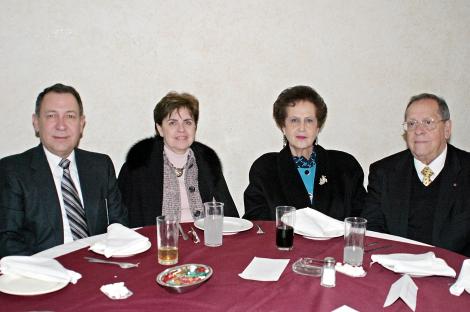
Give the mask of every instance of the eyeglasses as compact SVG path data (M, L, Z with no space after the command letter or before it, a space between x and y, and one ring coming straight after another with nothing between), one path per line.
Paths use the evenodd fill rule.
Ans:
M438 121L439 122L443 122L447 121L447 119L437 120L437 121L431 118L426 118L428 119L423 119L422 121L412 120L407 121L402 124L404 131L412 131L416 130L420 124L425 130L430 131L436 129Z

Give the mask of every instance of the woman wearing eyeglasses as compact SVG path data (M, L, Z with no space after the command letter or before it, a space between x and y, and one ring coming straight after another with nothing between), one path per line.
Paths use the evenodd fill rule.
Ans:
M139 142L132 147L120 172L118 180L123 202L128 209L130 226L135 227L155 224L156 216L176 213L180 215L181 222L191 222L201 217L203 212L203 203L214 200L224 203L224 215L235 217L239 216L223 175L221 162L215 152L207 146L195 141L199 112L199 102L193 95L182 93L170 92L158 102L154 110L154 118L157 135Z
M258 220L275 220L275 207L281 205L293 206L298 209L308 207L340 220L350 216L359 216L362 210L364 198L366 193L363 184L364 175L361 167L354 157L344 152L333 150L327 150L316 143L318 135L327 118L327 107L321 96L313 88L306 86L297 86L284 90L278 97L273 106L273 116L278 128L282 131L285 145L281 151L264 154L255 161L250 170L249 177L249 184L244 194L245 213L243 217L247 219Z

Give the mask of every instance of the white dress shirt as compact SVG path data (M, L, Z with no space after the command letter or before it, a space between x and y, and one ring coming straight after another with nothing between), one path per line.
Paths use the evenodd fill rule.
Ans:
M46 156L48 162L53 176L56 189L61 209L61 213L62 217L64 234L64 243L73 242L73 238L68 219L64 206L62 193L61 188L61 184L63 173L63 168L59 166L59 162L63 159L55 155L50 152L43 146ZM83 206L83 199L81 190L80 185L78 172L75 157L74 150L67 158L70 162L69 169L73 182L77 190L80 200Z
M423 168L427 166L432 170L433 174L430 178L431 182L435 180L444 167L447 153L447 144L446 146L442 153L436 158L428 165L425 164L415 158L414 159L414 164L420 181L423 181L424 177L422 173Z

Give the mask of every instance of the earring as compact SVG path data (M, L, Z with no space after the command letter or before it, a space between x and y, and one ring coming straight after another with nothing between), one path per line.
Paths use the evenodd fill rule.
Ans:
M283 147L285 147L288 143L287 139L285 135L283 135Z

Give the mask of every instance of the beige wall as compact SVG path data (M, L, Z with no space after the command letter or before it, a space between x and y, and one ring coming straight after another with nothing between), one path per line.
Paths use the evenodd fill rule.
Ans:
M378 1L270 1L266 0L212 1L114 1L109 0L53 1L0 0L0 78L2 129L0 136L0 157L19 152L37 144L31 124L35 97L45 87L59 81L75 86L83 97L87 122L81 148L110 154L118 172L130 146L138 140L153 134L152 111L156 102L170 90L191 92L201 100L200 123L196 138L216 149L223 162L229 186L241 213L243 212L243 191L247 184L249 166L260 154L281 149L281 136L271 117L272 102L284 88L298 84L308 84L317 89L328 105L329 115L319 142L326 148L346 150L356 156L366 173L371 162L405 148L400 135L404 108L410 96L425 91L440 94L448 101L453 121L453 144L470 151L470 104L470 1Z

